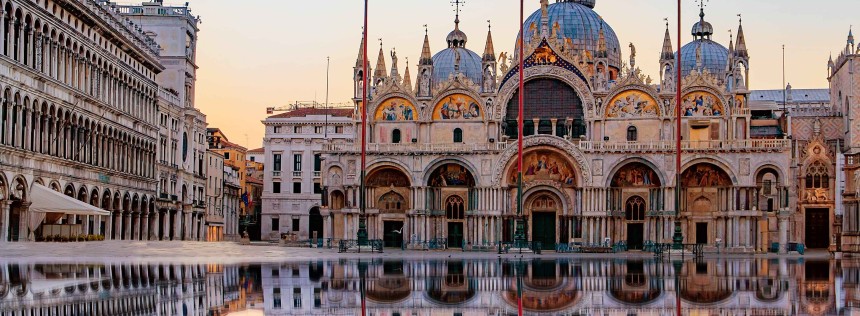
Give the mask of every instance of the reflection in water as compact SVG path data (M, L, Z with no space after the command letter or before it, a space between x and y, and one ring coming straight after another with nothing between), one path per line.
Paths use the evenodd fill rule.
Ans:
M363 260L230 266L220 265L58 264L32 264L0 263L0 315L222 315L249 310L268 315L361 315L365 305L367 315L517 315L518 299L522 300L523 313L527 315L630 315L635 314L674 315L676 298L680 298L682 315L838 315L860 313L860 261L797 261L781 259L686 261L678 271L680 288L676 290L676 274L671 262L648 260L537 260L532 261L480 260L423 261L373 260ZM362 296L362 282L366 288Z

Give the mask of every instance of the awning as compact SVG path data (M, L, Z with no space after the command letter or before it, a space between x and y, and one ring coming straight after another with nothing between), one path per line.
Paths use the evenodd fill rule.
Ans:
M107 216L111 213L60 193L40 184L33 184L30 196L32 202L28 211L44 213L60 213L74 215L98 215Z

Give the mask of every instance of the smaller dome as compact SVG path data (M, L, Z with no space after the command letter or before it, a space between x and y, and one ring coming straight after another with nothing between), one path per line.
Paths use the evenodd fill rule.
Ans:
M467 37L465 33L459 30L458 26L456 29L449 33L446 39L449 48L464 48L467 41Z
M700 12L700 21L694 24L691 32L694 37L699 38L709 38L713 35L714 31L713 26L708 22L703 19L705 15L703 9Z

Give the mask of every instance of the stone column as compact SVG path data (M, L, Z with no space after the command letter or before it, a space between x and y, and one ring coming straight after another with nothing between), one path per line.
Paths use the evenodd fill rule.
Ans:
M780 214L778 215L779 227L779 254L783 254L787 253L788 245L788 233L789 225L788 216Z
M0 242L7 242L9 237L8 234L9 228L9 224L11 208L11 200L2 200L0 203ZM2 27L0 27L0 31L2 31ZM1 26L4 23L0 23Z
M20 219L19 224L19 236L18 240L23 242L24 241L30 241L29 236L30 238L29 225L29 206L32 204L29 202L21 202L19 208Z
M149 226L149 214L147 213L141 217L142 230L141 228L140 240L144 241L145 240L149 240L150 235Z
M157 210L151 214L152 217L153 227L149 228L153 231L151 232L149 240L161 240L161 233L159 228L160 216L160 210Z

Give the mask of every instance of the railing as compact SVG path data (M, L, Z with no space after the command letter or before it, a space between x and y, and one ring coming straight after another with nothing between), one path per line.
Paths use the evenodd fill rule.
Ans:
M522 253L527 250L531 251L536 254L541 254L543 247L542 242L538 241L514 241L512 242L502 242L501 251L505 253L510 253L512 250L516 253Z
M504 150L507 144L501 143L467 144L463 143L437 144L406 143L394 144L384 144L376 143L374 144L367 144L367 151L372 152L384 152L388 153L395 152L405 153L422 152L495 152ZM326 144L324 147L325 151L344 152L356 152L360 151L360 145L355 143L345 143L343 144Z
M650 244L646 243L644 250L654 252L655 256L662 256L667 253L674 248L674 243L656 243ZM686 254L688 252L692 253L693 257L698 258L702 257L705 244L682 244L681 249L686 251L681 251L682 259Z
M293 171L293 177L301 177L302 175L302 171Z
M313 177L316 178L320 178L321 176L321 171L314 171L313 173Z
M281 175L281 171L273 171L273 177L280 177Z
M790 105L788 109L790 116L795 117L839 117L843 116L843 113L837 110L834 110L832 106L828 103L816 103L812 104L806 103L808 104L796 105Z
M508 144L499 142L500 143L468 144L417 144L413 143L393 144L367 144L367 151L371 153L383 152L388 153L418 153L441 152L461 152L465 153L486 152L497 152L505 150ZM791 140L783 139L748 139L744 140L720 140L682 141L682 149L689 151L763 151L786 150L790 148ZM597 141L572 141L571 143L582 151L591 152L668 152L676 150L676 144L674 140L658 140L655 141L619 142ZM360 146L351 142L342 144L324 144L325 151L336 152L360 152Z
M358 240L340 240L338 247L338 252L341 253L353 251L361 253L363 247L365 251L383 253L384 243L382 240L368 240L367 245L363 246L359 246Z
M419 250L443 250L448 249L448 243L447 238L434 238L436 239L424 240L420 240L404 241L404 248L408 249Z

